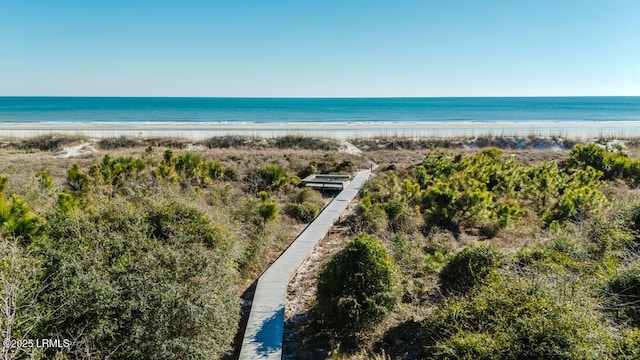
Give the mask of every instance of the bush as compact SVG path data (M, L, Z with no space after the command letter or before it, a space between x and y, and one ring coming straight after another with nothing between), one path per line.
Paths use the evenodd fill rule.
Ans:
M388 222L386 213L380 203L373 204L371 196L368 190L365 190L361 200L356 210L358 217L353 224L355 232L377 233L387 228Z
M636 360L640 358L640 329L637 328L629 330L624 333L622 338L619 342L617 349L614 353L612 358L620 360Z
M18 240L0 231L0 338L5 339L26 339L38 337L37 330L45 317L52 315L47 313L45 307L36 305L41 301L42 289L40 285L41 275L41 259L34 254L33 247L23 247ZM3 345L0 349L0 359L40 358L28 348L11 348Z
M560 198L554 208L547 212L543 216L543 222L545 226L549 226L553 222L557 221L560 222L568 220L574 221L583 219L592 211L599 209L608 204L606 197L600 191L589 187L585 186L575 189L571 188L566 190L564 194Z
M73 347L63 350L71 358L109 358L145 359L178 358L203 359L220 358L230 347L238 322L238 302L234 287L238 280L233 247L236 241L217 227L211 225L204 215L183 205L159 206L151 204L129 204L116 200L107 207L93 213L56 214L48 223L49 240L43 244L45 303L55 313L44 326L42 333L54 337L74 339ZM213 241L217 246L208 245Z
M38 239L42 234L42 226L45 221L32 211L29 205L24 200L14 194L10 199L6 199L4 194L0 192L0 227L4 228L8 233L22 239L23 244Z
M276 164L268 164L254 170L244 179L249 184L250 191L255 192L263 191L276 192L280 191L291 182L291 179L282 167Z
M210 178L209 177L209 172L207 168L207 163L202 160L199 156L190 152L186 152L179 155L174 159L176 172L180 175L182 186L191 185L200 186L206 184Z
M301 203L288 203L285 208L285 213L291 217L302 223L309 223L318 216L321 210L320 206L314 203L306 202Z
M313 189L308 187L303 188L298 190L291 196L290 201L294 203L298 203L298 204L306 202L311 202L319 205L320 206L324 205L324 201L322 200L322 196L319 191Z
M627 210L626 216L628 224L628 227L634 237L634 241L636 244L640 244L640 204L636 204Z
M470 298L457 298L446 302L432 313L424 322L425 330L429 335L425 348L425 359L571 359L610 358L616 343L595 309L597 305L583 294L562 297L546 284L538 281L505 276L483 286Z
M203 213L196 209L186 205L177 202L173 202L162 206L154 205L147 205L148 210L145 216L145 223L150 225L151 235L154 239L175 245L198 242L208 247L226 251L229 246L228 239L229 235L222 227L214 225Z
M636 326L640 326L640 263L636 263L635 265L613 277L609 283L608 287L610 292L614 295L617 301L618 314L623 318L628 320Z
M360 331L364 331L369 326L382 318L395 306L399 299L399 292L395 266L387 251L379 239L373 236L360 235L334 256L322 269L319 276L317 297L318 309L324 320L330 327L343 335L352 335Z
M84 195L88 192L89 182L89 176L85 173L80 170L78 164L73 164L71 168L67 172L67 183L72 191L77 195Z
M625 154L619 151L610 151L603 147L596 144L586 144L582 145L576 145L572 150L569 158L566 163L569 168L583 168L592 167L602 172L604 179L608 180L615 179L627 179L635 183L638 179L638 161L633 161Z
M493 272L504 264L506 260L506 256L496 248L488 246L468 246L449 261L440 272L439 277L441 288L445 293L452 294L465 294L474 287L480 284Z
M562 272L566 270L579 271L583 269L582 263L566 255L561 252L550 249L538 248L526 249L528 248L521 248L516 255L515 263L521 270L544 271L552 271L558 273Z
M625 223L625 218L628 214L614 213L600 214L589 219L583 226L586 227L588 244L587 248L593 259L599 260L604 259L610 255L622 255L627 247L633 243L633 235Z
M480 332L472 332L461 330L449 338L443 341L438 343L429 349L429 359L450 359L473 360L480 360L501 359L500 353L504 345L489 334Z
M59 136L53 135L42 135L23 140L15 144L16 147L20 149L36 149L42 151L55 151L59 150L62 146L69 145L83 138L79 137L67 137L63 135Z
M108 154L103 157L101 162L92 166L90 174L95 181L106 186L110 187L110 196L114 196L117 192L125 186L127 182L131 182L136 179L144 169L145 165L141 160L130 157L117 157L113 158Z
M258 193L260 200L258 205L257 210L258 215L262 218L263 231L267 222L276 219L278 211L278 207L277 202L271 199L269 193L266 191L262 191Z
M447 262L447 258L446 255L439 251L437 251L432 254L426 254L424 257L424 265L426 271L432 273L439 273L443 269Z

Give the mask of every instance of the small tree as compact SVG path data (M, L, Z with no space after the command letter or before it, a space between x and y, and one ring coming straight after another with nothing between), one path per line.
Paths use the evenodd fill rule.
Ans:
M262 167L256 169L249 173L245 179L249 186L250 191L254 192L263 191L279 192L293 180L288 176L285 170L277 164L267 164Z
M67 172L67 182L72 191L77 194L82 195L86 194L88 190L89 182L89 177L86 173L82 172L77 164L73 164L73 165Z
M259 196L261 201L258 207L258 212L263 220L263 225L266 225L267 222L276 218L278 210L277 203L271 200L269 194L265 191L260 191Z
M343 335L352 335L384 317L396 304L399 299L398 285L395 266L386 249L378 238L368 235L360 235L339 252L323 267L319 276L317 300L319 310L328 325Z

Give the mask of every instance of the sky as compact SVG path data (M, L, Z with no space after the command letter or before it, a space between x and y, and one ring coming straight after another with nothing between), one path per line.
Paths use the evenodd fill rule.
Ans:
M640 95L640 0L317 0L230 1L160 0L1 0L0 5L0 96L194 96L217 97L420 97L443 96L555 96Z

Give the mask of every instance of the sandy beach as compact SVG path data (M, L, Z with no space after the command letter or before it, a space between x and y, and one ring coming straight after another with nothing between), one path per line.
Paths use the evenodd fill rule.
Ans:
M631 121L623 122L590 121L592 122L541 122L507 123L464 122L448 123L351 123L335 124L299 123L277 124L212 124L186 123L182 124L168 123L144 124L86 123L48 124L36 123L28 124L6 123L0 124L0 138L24 138L50 134L60 134L98 138L126 136L131 137L167 137L200 140L217 136L236 135L262 137L276 137L290 135L313 136L340 139L349 139L397 136L410 138L496 136L553 136L571 139L585 140L596 137L621 138L640 137L640 123Z

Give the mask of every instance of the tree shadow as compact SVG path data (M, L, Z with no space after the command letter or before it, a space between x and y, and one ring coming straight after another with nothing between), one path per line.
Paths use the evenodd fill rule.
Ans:
M328 336L317 319L317 314L313 308L306 311L295 315L285 322L282 359L286 360L291 359L323 360L327 358L327 354L331 351L331 343Z
M284 317L285 309L283 305L271 316L262 322L261 327L255 335L253 341L258 344L257 349L260 356L268 357L271 354L275 352L281 351L283 338L282 337L284 325Z
M381 341L374 346L376 354L384 350L385 354L392 359L398 359L405 360L422 358L423 354L423 348L425 341L426 333L421 323L413 320L408 320L388 330L384 335Z
M232 351L224 355L220 360L234 360L239 358L240 351L244 336L245 330L247 325L251 307L250 303L253 299L257 283L257 279L245 290L241 296L242 303L240 309L240 320L238 326L237 331L234 337Z

